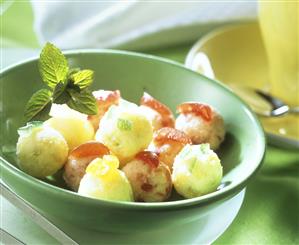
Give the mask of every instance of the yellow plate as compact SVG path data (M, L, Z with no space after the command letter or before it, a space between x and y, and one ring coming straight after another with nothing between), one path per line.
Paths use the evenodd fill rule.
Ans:
M237 86L247 86L268 91L268 69L265 50L262 41L260 30L257 22L253 22L223 27L211 32L199 40L192 48L188 54L185 64L187 67L199 72L211 78L216 79L225 83L233 89ZM273 118L269 118L259 117L269 138L269 142L281 146L294 147L299 149L299 116L289 115L283 117Z

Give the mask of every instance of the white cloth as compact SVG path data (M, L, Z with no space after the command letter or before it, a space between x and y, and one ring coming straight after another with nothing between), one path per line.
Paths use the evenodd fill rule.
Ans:
M256 1L142 1L43 1L38 1L32 0L35 22L35 29L41 45L45 42L49 41L54 43L61 48L98 48L117 47L138 49L166 45L194 40L212 28L221 24L237 21L250 20L256 18Z

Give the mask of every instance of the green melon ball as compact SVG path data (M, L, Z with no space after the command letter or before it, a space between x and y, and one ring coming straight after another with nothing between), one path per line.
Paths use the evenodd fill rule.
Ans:
M147 148L153 137L153 132L151 124L147 118L138 111L139 110L137 106L127 107L123 108L120 106L111 106L109 110L105 114L100 123L99 128L96 134L96 139L106 145L119 159L122 167L126 162L132 159L139 152Z
M175 188L178 193L186 198L191 198L201 196L207 194L216 190L220 183L222 178L222 168L221 163L216 153L211 150L209 144L202 144L200 145L186 145L176 157L173 166L172 180Z
M17 152L18 164L21 170L35 177L42 178L51 175L55 173L61 168L62 168L67 159L68 153L68 146L66 141L61 134L57 131L49 127L46 127L41 124L37 126L32 126L21 128L20 132L20 136L17 143Z

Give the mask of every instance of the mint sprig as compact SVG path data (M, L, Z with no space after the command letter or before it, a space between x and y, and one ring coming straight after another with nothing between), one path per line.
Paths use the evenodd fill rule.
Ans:
M79 92L78 92L75 90L72 89L67 92L69 93L71 98L67 103L68 106L73 109L85 114L92 115L98 109L97 106L96 100L95 98L90 91L86 89Z
M91 70L83 70L76 72L71 75L71 79L76 86L77 84L80 88L81 89L88 88L86 87L90 86L93 81L94 72Z
M57 83L62 82L67 78L68 71L69 69L67 61L65 57L59 49L52 44L51 43L47 43L41 52L39 62L39 69L42 79L46 84L48 86L53 89L54 89L57 84Z
M37 120L41 120L46 119L46 118L49 113L51 108L52 102L51 97L52 99L52 93L50 90L46 89L41 89L32 95L26 106L25 111L24 118L25 116L26 121Z
M88 88L92 84L94 76L94 72L88 69L82 70L78 68L69 68L67 60L60 50L51 43L47 43L41 51L39 62L39 70L43 81L50 89L42 89L33 94L26 106L24 115L26 121L39 120L43 120L47 119L52 105L52 103L61 104L66 104L71 108L85 114L91 115L95 115L98 111L96 100Z
M70 96L68 92L67 91L67 83L59 82L55 87L53 93L53 101L57 104L63 104L67 103L70 99Z

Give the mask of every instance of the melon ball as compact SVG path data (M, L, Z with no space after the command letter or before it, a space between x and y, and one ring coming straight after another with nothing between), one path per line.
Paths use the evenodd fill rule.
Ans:
M35 177L42 178L51 175L55 173L61 168L62 168L67 159L68 153L68 146L66 141L60 133L54 129L45 126L41 124L38 126L29 126L21 128L19 131L20 136L17 143L17 153L18 164L21 170Z
M155 202L159 202L164 201L168 199L171 193L172 187L171 174L168 166L159 161L158 157L155 153L148 151L145 151L138 153L132 161L128 162L122 170L123 170L130 182L133 190L135 201Z
M68 187L75 191L77 191L81 180L85 173L86 168L93 159L100 157L110 154L109 150L106 146L99 142L94 141L90 141L80 145L72 150L69 155L66 163L64 169L63 177Z
M134 158L137 153L147 148L152 139L153 135L152 127L149 121L140 112L137 106L118 106L112 105L110 108L101 119L99 129L96 134L96 140L102 143L108 147L111 151L114 154L118 157L120 161L122 166L127 162Z
M112 91L106 90L97 90L92 93L95 98L97 102L98 112L96 115L90 115L87 117L93 126L95 131L98 129L99 125L99 123L104 114L106 113L111 105L116 105L118 104L121 97L120 92L119 90Z
M90 163L86 169L86 172L81 181L79 187L78 193L81 195L98 199L112 200L119 201L133 201L133 194L131 186L127 178L123 172L118 169L119 162L116 156L110 155L106 155L102 158L96 158Z
M66 116L52 117L45 122L45 125L49 126L55 129L61 133L66 140L70 151L81 144L93 139L94 137L94 131L93 127L89 121L88 120L81 117L76 116L72 115L68 115Z
M201 196L216 190L220 183L222 178L222 167L219 159L216 153L215 153L210 149L209 144L203 144L199 145L186 145L182 150L176 157L173 166L172 180L175 188L178 193L186 198L191 198Z
M182 131L191 138L193 144L209 143L212 150L217 150L224 139L225 135L225 129L224 122L222 117L215 109L208 105L202 103L192 102L188 102L182 104L178 106L178 111L181 113L176 120L175 124L175 128Z
M190 144L192 143L190 138L184 133L176 129L167 127L164 127L155 132L153 139L151 143L148 148L150 150L158 154L159 160L168 165L169 168L172 172L172 167L174 160L176 156L183 148L186 144Z
M167 106L156 99L149 94L145 92L144 93L140 101L140 104L142 108L146 107L152 110L147 110L149 114L147 114L147 118L148 116L153 125L155 130L157 130L163 127L172 127L173 129L175 122L174 117L172 112ZM157 113L153 113L153 111L155 112Z
M152 109L149 107L141 105L140 108L141 113L149 120L152 126L154 132L155 131L156 131L163 127L162 118L160 114L156 111Z

